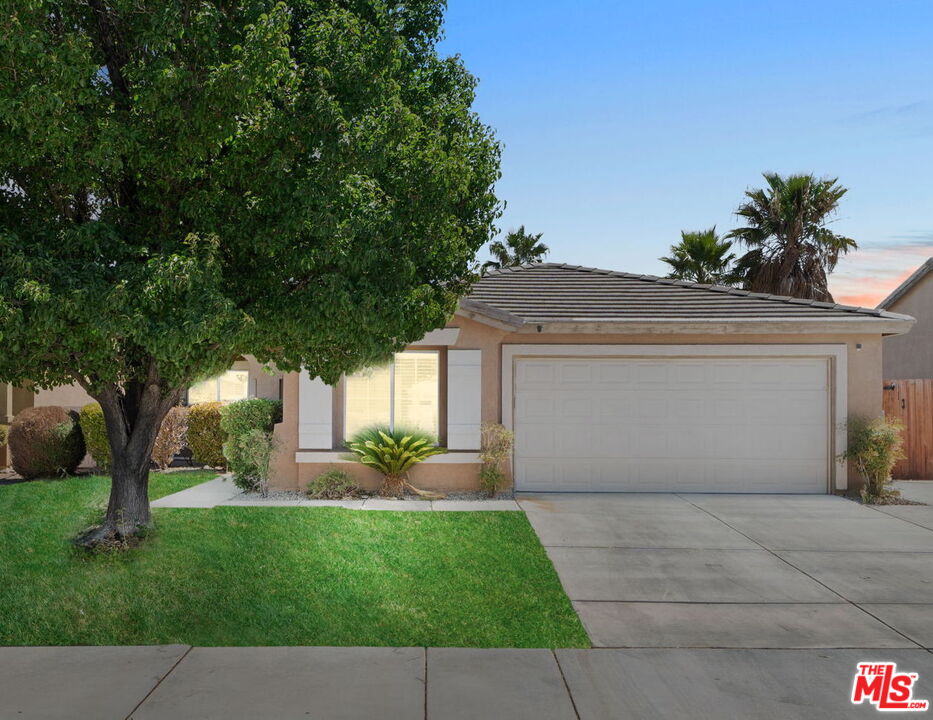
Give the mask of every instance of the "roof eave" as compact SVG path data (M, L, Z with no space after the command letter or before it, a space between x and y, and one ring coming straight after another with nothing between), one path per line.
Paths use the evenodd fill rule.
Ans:
M461 298L456 314L503 330L514 331L522 327L526 323L523 319L507 311L496 308L483 302L466 298Z
M723 319L709 318L628 318L620 319L560 318L528 320L518 332L527 333L573 334L587 333L702 334L735 333L740 334L841 334L868 333L886 335L897 335L907 333L915 321L912 317L888 313L886 317L802 318L797 317L779 318Z
M897 302L933 270L933 257L928 259L916 270L887 297L878 304L877 308L884 310Z

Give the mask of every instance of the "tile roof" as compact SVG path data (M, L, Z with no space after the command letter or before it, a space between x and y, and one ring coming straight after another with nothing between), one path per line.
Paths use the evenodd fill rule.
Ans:
M878 309L846 306L838 304L751 292L730 287L703 285L684 281L556 263L542 263L491 272L475 284L470 295L461 304L464 310L487 311L490 316L511 324L543 322L597 322L635 320L760 320L867 318L903 320L906 316Z
M896 302L902 297L914 286L933 270L933 256L927 260L886 298L877 306L880 309L886 309Z

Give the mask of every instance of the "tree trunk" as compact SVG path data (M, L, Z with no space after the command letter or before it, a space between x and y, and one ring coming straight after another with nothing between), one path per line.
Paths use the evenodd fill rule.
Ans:
M380 491L380 495L387 497L401 497L405 496L406 479L404 475L385 475Z
M93 394L101 405L106 423L112 454L111 489L107 510L103 523L78 537L75 543L90 548L103 543L123 542L151 526L151 515L148 496L148 479L152 449L163 419L180 398L182 388L166 388L153 367L145 381L131 381L122 385L108 384Z

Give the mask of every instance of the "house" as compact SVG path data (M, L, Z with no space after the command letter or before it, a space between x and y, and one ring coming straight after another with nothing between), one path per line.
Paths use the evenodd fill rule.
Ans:
M33 395L30 391L7 384L0 384L0 425L9 425L13 419L21 410L32 406ZM8 447L0 444L0 469L8 466L10 459Z
M858 475L836 458L846 445L845 420L850 414L879 415L882 402L882 338L907 332L914 320L901 314L576 266L546 263L492 273L478 282L445 328L434 330L396 356L392 364L346 377L332 387L305 373L289 373L283 378L284 419L275 429L280 448L272 483L281 488L299 488L334 464L354 473L365 486L374 487L380 478L369 468L347 462L342 447L357 428L379 421L419 426L436 433L448 453L433 457L412 470L412 483L425 489L464 490L478 487L480 423L497 421L514 430L516 439L511 474L519 491L830 492L857 489Z
M907 314L916 318L916 324L909 334L888 337L884 342L883 373L885 379L893 380L908 379L933 379L933 257L931 257L879 304L878 308L887 311Z
M229 370L216 377L198 383L189 388L185 399L186 405L209 401L231 402L250 397L281 398L282 373L268 371L253 356L244 356L235 362ZM56 387L48 390L42 389L36 390L14 387L8 384L0 384L0 423L9 424L15 415L27 407L61 406L68 410L80 411L83 406L94 401L81 386L75 383ZM0 469L10 462L4 446L0 451Z
M245 356L234 362L229 370L215 377L197 383L188 389L184 401L187 405L212 401L231 402L252 397L281 398L281 373L276 372L269 373L253 356ZM30 394L32 399L28 406L40 407L57 405L69 410L79 411L85 405L94 401L80 385L76 384L57 386L49 390L40 389Z

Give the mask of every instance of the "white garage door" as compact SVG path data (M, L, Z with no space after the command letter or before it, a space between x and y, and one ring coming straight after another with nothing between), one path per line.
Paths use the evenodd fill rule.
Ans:
M710 357L694 358L546 358L516 358L514 381L515 477L517 490L552 491L828 492L830 416L829 367L827 358Z

